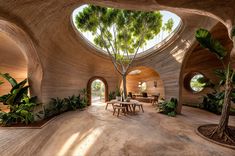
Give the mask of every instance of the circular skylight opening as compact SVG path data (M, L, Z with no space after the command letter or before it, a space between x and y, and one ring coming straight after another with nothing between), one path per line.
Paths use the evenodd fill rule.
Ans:
M181 24L181 20L180 17L173 13L168 11L160 10L161 11L156 11L153 13L159 13L161 17L159 27L159 31L156 35L145 42L141 47L137 49L137 54L153 49L155 50L160 47L165 43L172 37L173 37L175 33L179 30ZM73 11L72 16L72 21L75 27L81 35L83 39L87 41L89 45L91 45L100 51L103 52L107 53L107 48L102 48L99 46L97 46L96 33L87 31L82 31L82 30L77 21L77 17L85 10L87 11L86 8L90 6L88 5L82 5ZM112 39L114 40L115 32L116 31L112 31L113 27L111 27L109 31ZM81 21L85 21L87 17L85 16L84 15L84 20ZM111 8L105 8L108 9L113 9Z
M127 75L137 75L141 73L141 71L139 70L134 70L128 73L130 74Z

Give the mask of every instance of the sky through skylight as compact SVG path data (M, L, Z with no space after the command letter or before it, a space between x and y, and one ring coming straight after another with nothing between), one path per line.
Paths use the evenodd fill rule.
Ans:
M161 32L152 39L148 41L147 41L146 45L139 49L138 53L140 53L149 49L159 44L160 42L168 40L172 33L174 33L175 29L176 31L179 25L180 25L181 21L180 17L175 14L168 11L160 10L160 13L163 15L162 20L163 25L171 18L173 19L174 23L172 30L172 32L165 32L161 30ZM83 11L84 8L88 6L87 5L83 5L74 10L74 12L72 14L72 19L74 24L76 25L75 22L75 18L78 13L82 11ZM89 32L81 32L81 34L85 37L92 43L95 45L93 40L94 38L94 36ZM79 29L78 31L80 32Z

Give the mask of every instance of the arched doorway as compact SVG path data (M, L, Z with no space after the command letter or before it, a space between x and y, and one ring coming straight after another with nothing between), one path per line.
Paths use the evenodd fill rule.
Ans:
M5 73L9 73L17 82L20 82L26 78L27 78L27 61L21 50L13 40L6 35L4 33L0 32L0 73L5 74ZM4 82L2 83L4 84L0 85L0 96L8 94L12 88L12 87L8 81L1 77L0 76L0 81ZM8 106L4 105L0 102L0 109L4 111L8 111L9 110Z
M91 85L91 101L92 105L94 103L100 103L105 102L105 86L103 82L101 80L97 79L93 81Z
M139 66L130 69L128 74L126 78L127 80L127 93L139 96L142 96L142 93L147 93L148 98L150 96L159 95L160 93L160 98L165 98L165 89L164 84L160 76L160 74L153 69L148 67L143 66ZM121 83L121 87L122 89L122 85Z
M27 78L27 61L26 59L19 48L9 37L4 34L0 32L0 73L5 74L3 73L8 73L19 82ZM6 80L1 77L0 76L0 80L4 82L0 87L0 95L6 94L10 91L12 87L11 86Z
M88 104L90 105L94 103L100 103L108 101L108 85L106 80L105 79L101 77L96 76L94 77L93 77L89 80L87 85L88 99Z

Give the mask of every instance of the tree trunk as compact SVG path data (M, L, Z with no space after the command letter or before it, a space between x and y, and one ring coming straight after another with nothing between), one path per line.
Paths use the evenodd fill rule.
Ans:
M126 74L124 74L122 75L123 83L123 94L125 100L127 98L127 94L126 83Z
M231 103L231 94L233 87L231 78L226 79L225 90L224 102L221 116L218 127L216 128L212 134L212 136L216 133L220 138L225 140L225 141L229 140L232 141L231 139L230 132L228 125L230 111Z
M223 106L221 116L219 123L219 124L212 134L211 136L213 136L216 132L220 138L226 140L224 141L231 140L229 141L234 142L233 138L232 140L231 137L230 130L228 126L230 110L231 106L231 95L233 87L232 78L231 78L228 76L226 80L225 89L224 103ZM230 54L230 59L233 58L233 57L235 53L235 36L232 37L233 41L233 48Z

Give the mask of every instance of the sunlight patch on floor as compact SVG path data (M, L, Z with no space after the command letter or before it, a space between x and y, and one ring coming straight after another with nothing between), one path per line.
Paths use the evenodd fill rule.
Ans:
M78 137L79 135L79 133L80 132L76 133L69 137L69 139L68 139L60 150L58 154L56 155L61 156L67 155L66 154L71 147Z
M73 154L73 155L80 156L86 155L89 150L94 144L98 138L102 133L104 131L104 127L99 127L91 131L89 135L88 135L76 146L74 151Z

